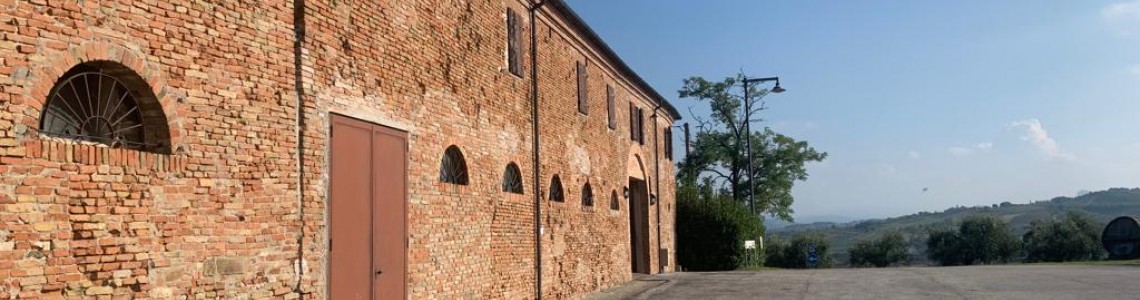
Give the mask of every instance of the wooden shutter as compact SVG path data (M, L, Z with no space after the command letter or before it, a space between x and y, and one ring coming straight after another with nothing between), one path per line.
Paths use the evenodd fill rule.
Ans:
M518 76L522 76L523 72L521 64L521 24L519 14L511 9L507 9L507 37L508 49L507 54L508 68L511 73Z
M637 109L632 101L629 104L629 105L630 137L631 141L638 141L637 134Z
M645 145L644 136L644 113L643 109L639 108L637 110L637 117L638 137L638 141L641 145Z
M588 102L587 75L587 71L586 64L580 60L577 64L577 74L578 96L578 104L579 112L583 114L588 114Z
M607 111L608 125L610 129L616 129L616 124L615 101L615 97L613 87L607 84L606 88L607 98Z

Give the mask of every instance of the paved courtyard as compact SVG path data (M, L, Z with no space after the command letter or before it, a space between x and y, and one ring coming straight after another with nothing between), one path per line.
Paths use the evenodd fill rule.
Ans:
M780 270L775 271L753 272L679 273L660 276L670 281L638 296L637 299L1140 299L1140 266L1027 265L1006 266L934 267L863 269Z

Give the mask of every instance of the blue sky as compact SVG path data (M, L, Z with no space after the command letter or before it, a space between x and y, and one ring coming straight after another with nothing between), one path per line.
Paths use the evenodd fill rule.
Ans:
M1021 203L1113 187L1140 187L1140 0L1110 1L604 1L571 0L567 1L629 65L680 109L690 122L689 108L702 115L708 104L676 99L682 78L695 75L718 79L743 71L750 76L779 76L788 92L770 96L762 125L810 142L832 156L825 162L809 165L810 179L794 189L797 222L841 218L886 217L963 205L985 205L1006 201Z

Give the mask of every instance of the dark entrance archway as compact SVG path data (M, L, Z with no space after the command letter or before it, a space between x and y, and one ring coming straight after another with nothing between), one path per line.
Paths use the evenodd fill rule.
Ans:
M628 184L629 192L629 214L631 271L634 273L645 274L650 274L649 257L649 207L648 186L644 180L631 177Z

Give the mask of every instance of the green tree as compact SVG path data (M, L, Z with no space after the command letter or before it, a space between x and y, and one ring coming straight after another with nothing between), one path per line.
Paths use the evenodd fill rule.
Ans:
M1090 260L1098 259L1105 255L1099 241L1100 229L1105 227L1088 214L1069 211L1062 218L1043 221L1039 220L1031 222L1029 231L1024 235L1023 240L1025 244L1026 262L1056 262Z
M751 135L745 133L745 115L753 122L763 121L757 114L766 109L763 98L769 91L753 84L748 86L752 111L744 112L743 87L743 74L716 82L709 81L701 77L693 77L684 80L684 86L678 91L681 97L710 103L711 113L710 118L697 118L698 130L692 142L692 153L680 164L680 177L705 178L704 184L710 185L712 190L718 191L739 202L745 202L749 194L755 194L755 214L766 214L791 222L793 198L791 192L794 182L806 180L808 175L804 166L806 162L821 161L827 157L826 153L817 151L806 143L778 133L768 128L753 131ZM749 162L746 155L746 142L750 139L754 161ZM749 163L754 173L751 179L748 175Z
M928 235L926 246L927 246L927 254L928 258L939 263L941 265L946 266L961 265L963 260L959 254L962 242L956 231L944 229L939 230L932 230Z
M1002 221L993 217L985 216L970 216L960 223L957 231L937 230L930 232L927 241L927 253L929 258L938 262L942 265L962 265L1004 263L1012 262L1020 253L1020 243L1010 232Z
M851 265L855 267L866 266L868 265L882 268L895 264L905 263L909 260L908 251L908 245L906 239L901 232L891 230L876 238L857 241L853 247L848 252Z

